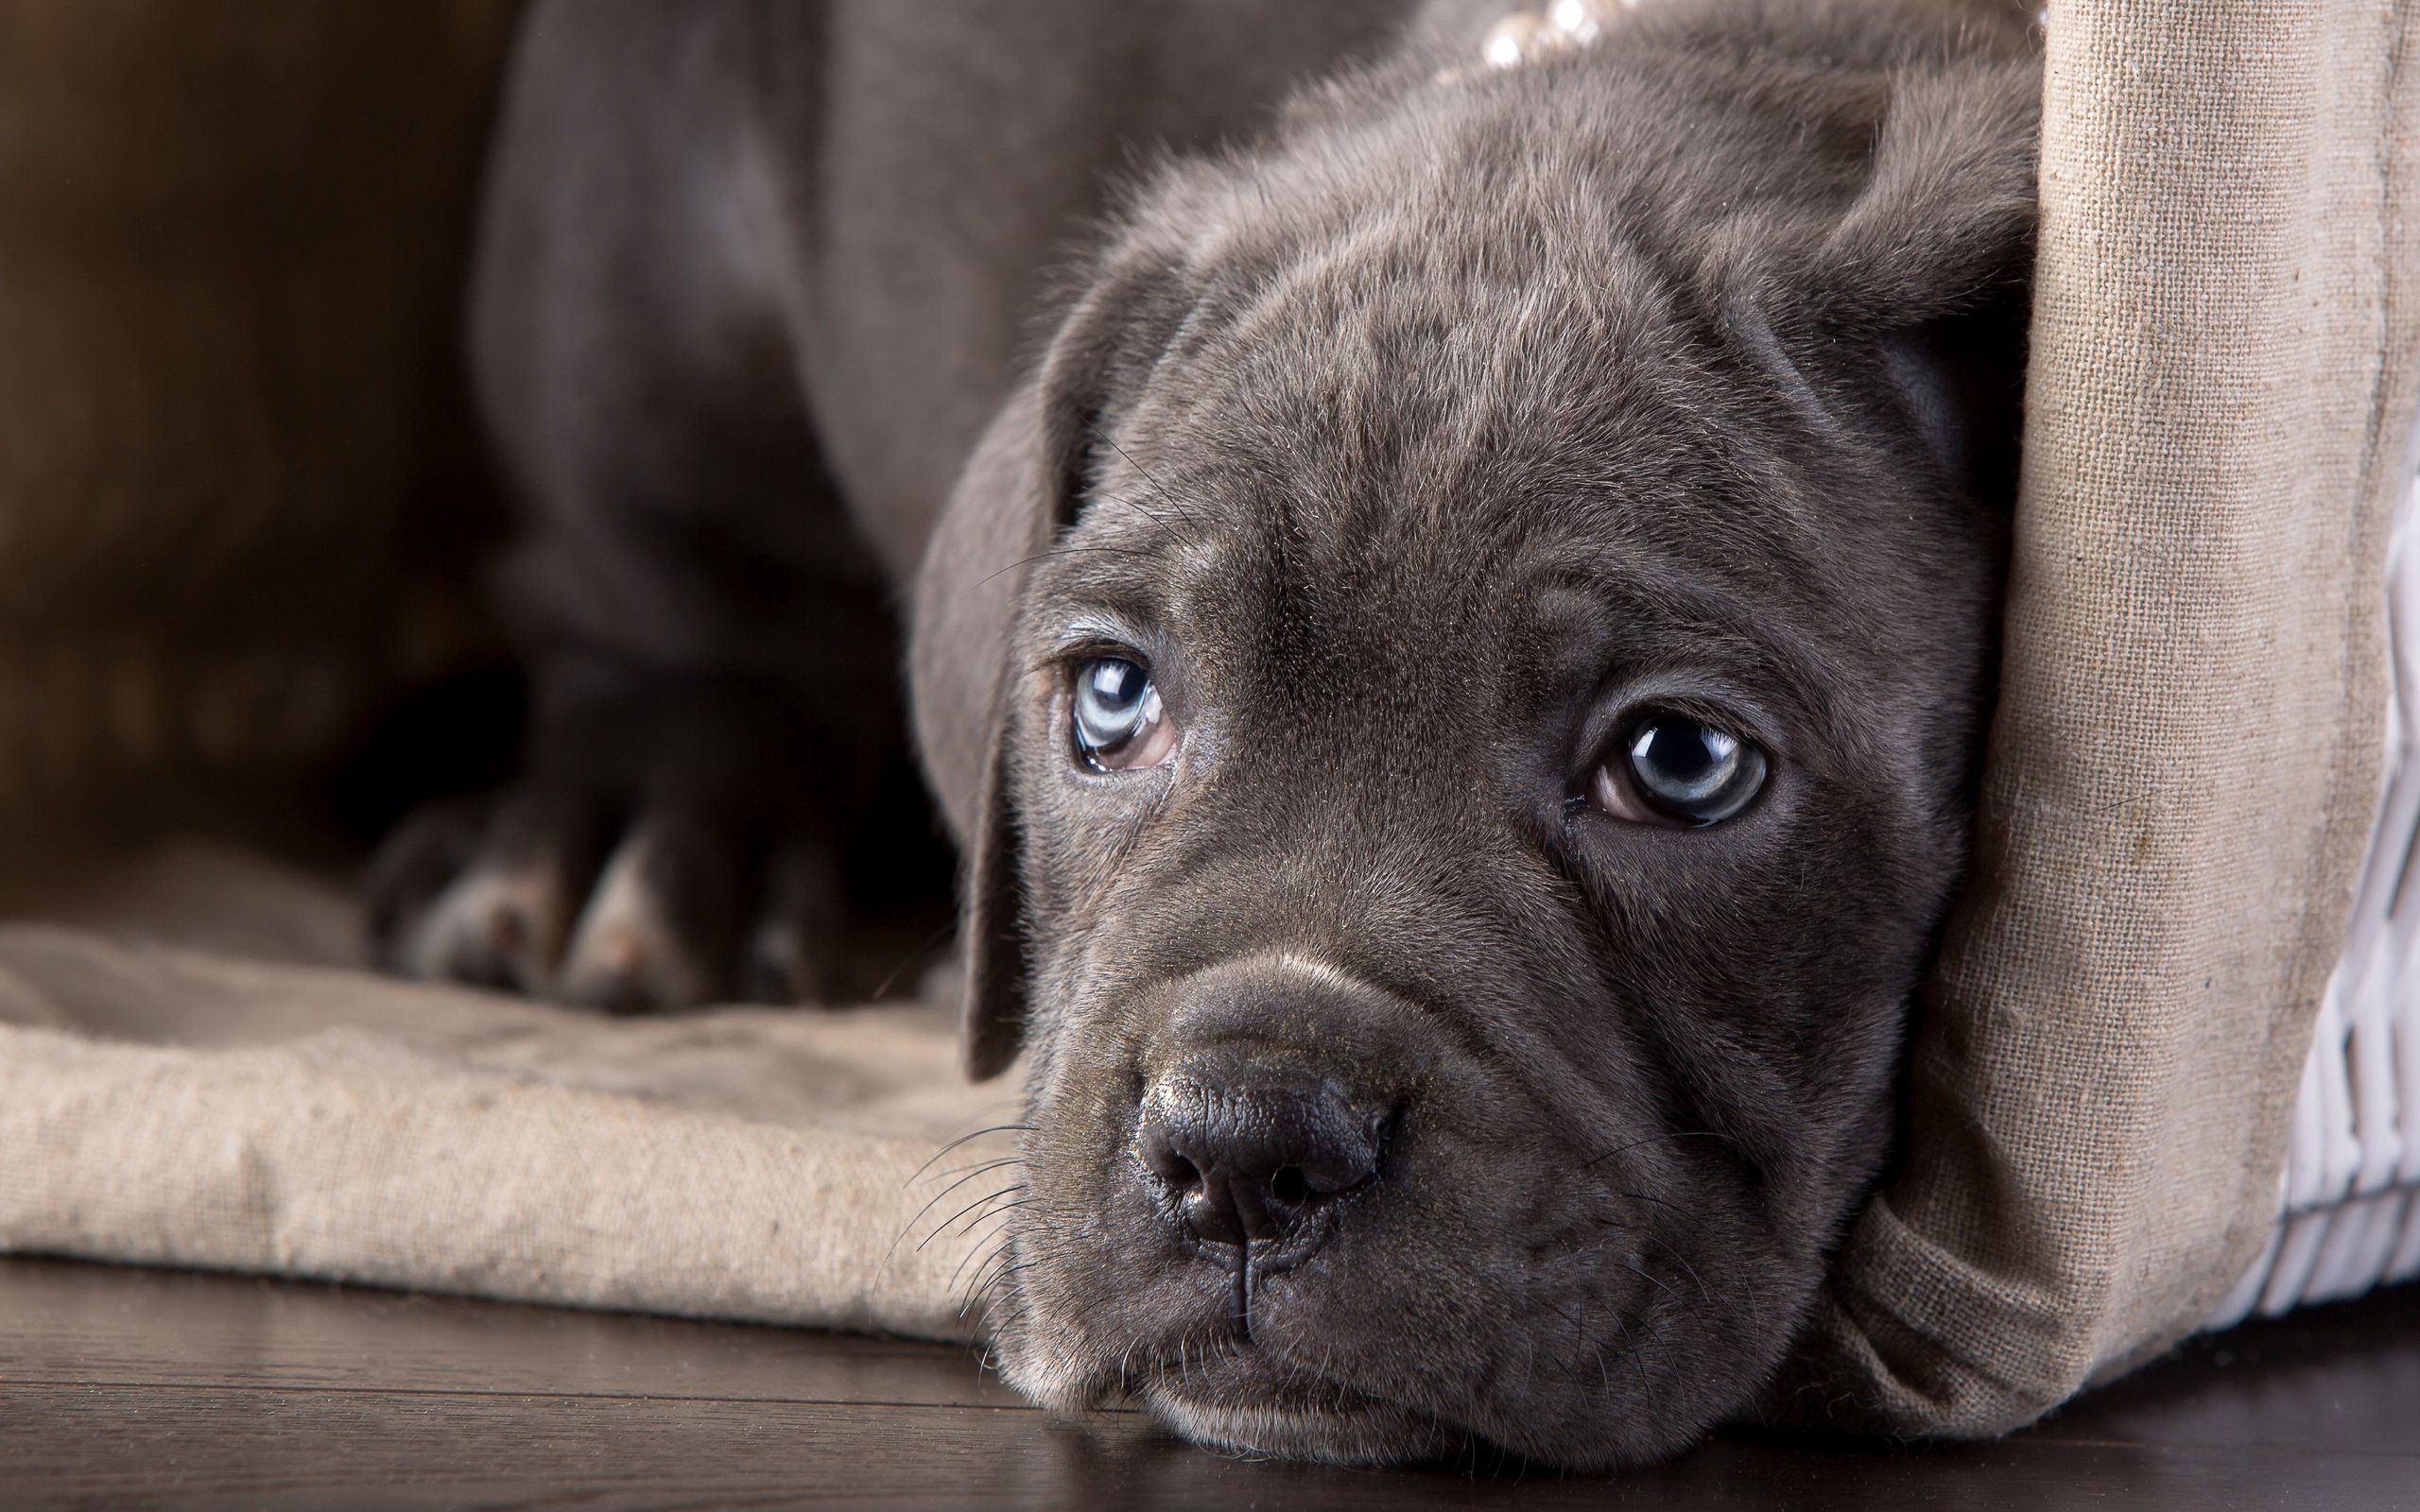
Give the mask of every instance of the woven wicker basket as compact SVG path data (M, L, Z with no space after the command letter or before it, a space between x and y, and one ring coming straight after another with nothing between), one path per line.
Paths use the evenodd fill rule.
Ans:
M2342 957L2327 981L2294 1108L2290 1146L2281 1177L2276 1227L2259 1259L2215 1313L2209 1326L2223 1329L2255 1313L2273 1315L2298 1306L2355 1297L2378 1285L2420 1278L2420 894L2409 885L2415 842L2420 842L2420 476L2398 503L2389 554L2388 589L2394 670L2386 729L2385 782L2377 825L2361 870Z

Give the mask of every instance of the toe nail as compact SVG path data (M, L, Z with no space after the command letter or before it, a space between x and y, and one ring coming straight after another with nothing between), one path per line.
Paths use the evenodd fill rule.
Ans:
M627 929L615 929L606 934L598 942L598 959L606 971L618 977L629 978L637 976L643 962L643 949L634 932Z

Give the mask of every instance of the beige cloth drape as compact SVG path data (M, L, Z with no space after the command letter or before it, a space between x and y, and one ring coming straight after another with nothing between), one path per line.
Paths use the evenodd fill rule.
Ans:
M2025 472L1973 881L1949 930L1913 1048L1911 1146L1905 1166L1847 1236L1809 1355L1772 1396L1797 1420L1918 1433L1990 1434L2028 1421L2093 1377L2135 1362L2191 1330L2256 1260L2272 1224L2297 1079L2376 809L2385 688L2382 574L2389 504L2406 461L2420 329L2420 6L2313 0L2204 7L2159 0L2054 0L2048 24L2041 225Z

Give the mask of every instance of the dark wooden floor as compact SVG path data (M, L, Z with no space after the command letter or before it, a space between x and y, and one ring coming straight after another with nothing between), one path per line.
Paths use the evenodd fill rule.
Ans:
M1652 1507L2420 1508L2420 1287L2211 1339L2003 1444L1940 1449L1823 1446L1729 1434L1673 1465L1608 1481L1350 1471L1235 1461L1167 1442L1132 1413L1065 1426L1024 1406L960 1350L895 1342L509 1306L294 1283L20 1260L0 1261L0 1505L757 1507L831 1502L886 1506Z

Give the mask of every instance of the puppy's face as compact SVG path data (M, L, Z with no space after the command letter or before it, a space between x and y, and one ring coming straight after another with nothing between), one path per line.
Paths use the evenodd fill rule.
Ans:
M1958 874L2002 525L1972 480L2000 465L1969 401L1989 389L1924 318L1818 334L1789 314L1834 296L1813 266L1880 171L1870 157L1718 165L1779 208L1753 246L1723 248L1689 204L1621 205L1637 176L1608 164L1647 139L1576 64L1569 77L1405 87L1436 99L1333 102L1280 152L1170 177L1138 210L1043 379L1044 472L1064 476L1062 521L1018 594L989 857L1022 920L977 971L1013 979L1032 1075L1024 1194L995 1318L1010 1377L1042 1400L1073 1406L1129 1392L1192 1437L1269 1452L1365 1461L1439 1453L1474 1438L1567 1466L1631 1462L1672 1450L1741 1403L1780 1359L1889 1141L1893 1067L1912 988ZM1971 303L1976 273L1951 257L1947 289L1934 313Z

